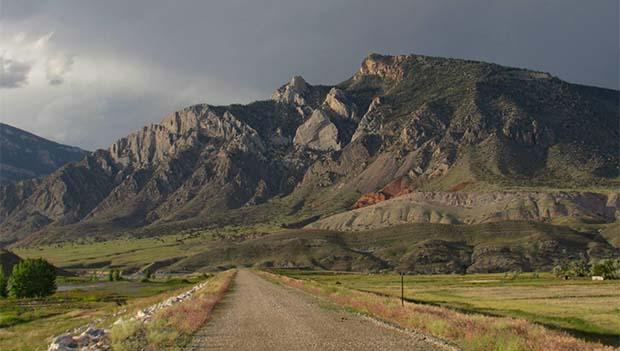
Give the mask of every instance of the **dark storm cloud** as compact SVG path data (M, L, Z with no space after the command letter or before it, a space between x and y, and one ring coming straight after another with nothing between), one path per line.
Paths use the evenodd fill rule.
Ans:
M568 81L617 89L619 84L619 6L617 0L531 0L509 1L483 0L470 1L436 0L336 1L332 0L302 1L233 0L223 1L83 1L37 2L3 0L2 19L8 29L42 33L54 31L55 46L76 55L74 66L87 63L86 57L100 57L173 75L178 78L174 83L161 79L159 94L172 95L188 86L195 85L192 95L173 100L179 103L194 102L229 103L268 97L271 91L295 74L301 74L311 83L333 84L344 80L354 73L364 56L372 52L390 54L413 53L474 59L546 71ZM143 98L136 98L136 105L123 101L124 110L114 109L118 114L132 116L137 112L151 114L141 119L157 120L178 105L173 104L166 111L145 108ZM122 80L115 82L125 91L137 91L129 80L123 87ZM78 79L78 72L73 69L71 79ZM127 120L127 128L139 127ZM105 129L92 132L105 135ZM121 136L111 132L109 138ZM90 88L98 88L95 81Z
M28 74L31 68L29 64L27 63L4 58L0 56L0 88L18 88L23 86L27 84Z

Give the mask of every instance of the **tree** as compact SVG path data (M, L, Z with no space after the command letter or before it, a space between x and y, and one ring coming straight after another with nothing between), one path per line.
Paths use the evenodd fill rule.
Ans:
M121 275L121 271L119 270L114 270L114 272L113 277L115 281L120 281L122 279Z
M588 276L590 272L590 268L588 264L585 260L582 259L572 260L573 261L564 260L552 268L552 273L557 277L584 277Z
M5 298L8 296L7 286L8 282L8 278L5 276L3 267L4 266L0 265L0 297Z
M55 267L42 258L37 259L27 259L14 266L11 275L8 280L8 290L10 296L19 298L36 297L42 297L52 295L56 290L56 272Z
M556 277L560 277L564 276L564 270L562 266L560 265L555 265L552 270L552 274L556 276Z
M601 276L607 279L620 279L620 259L612 260L611 258L606 260L602 260L592 265L591 274L594 276Z
M568 270L569 270L571 276L582 277L583 277L587 276L590 270L589 271L588 265L586 261L582 259L578 260L575 260L571 262L570 262Z
M114 279L114 270L110 270L108 273L108 279L109 281L113 281Z
M145 273L145 277L147 280L152 278L152 272L150 270L146 270Z

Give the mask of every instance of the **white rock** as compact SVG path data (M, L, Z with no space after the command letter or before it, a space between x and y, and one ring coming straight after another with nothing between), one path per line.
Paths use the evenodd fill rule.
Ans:
M317 109L312 114L310 118L300 126L297 129L294 139L294 144L306 147L310 149L322 151L337 151L341 149L341 145L338 141L338 132L337 128L321 110Z
M74 338L68 334L64 334L55 338L49 347L47 351L72 351L78 349L78 345Z
M347 119L351 119L357 122L359 121L357 110L357 106L352 102L348 98L343 91L337 88L332 88L326 97L324 103L331 110L337 115L343 118Z

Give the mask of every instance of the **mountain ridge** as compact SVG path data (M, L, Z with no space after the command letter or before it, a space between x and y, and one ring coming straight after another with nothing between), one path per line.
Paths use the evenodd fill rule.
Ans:
M0 122L0 183L13 182L47 175L65 164L71 162L79 161L88 152L79 148L58 143L41 137L21 129Z
M413 55L386 56L370 54L352 78L334 86L312 86L297 76L274 92L271 100L228 106L195 105L170 114L159 123L146 126L113 143L107 150L98 150L76 164L67 165L42 180L28 181L0 188L0 241L13 242L33 235L46 240L61 240L57 233L63 231L77 235L106 235L141 228L155 228L170 223L206 226L231 218L233 224L272 221L284 222L348 211L363 194L379 191L395 180L404 178L413 191L446 191L462 183L472 184L467 190L499 191L524 188L581 190L593 187L616 190L618 183L618 108L617 91L569 84L548 74L473 61Z

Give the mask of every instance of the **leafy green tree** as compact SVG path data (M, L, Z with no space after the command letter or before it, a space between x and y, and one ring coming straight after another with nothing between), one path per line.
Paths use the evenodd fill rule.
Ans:
M10 296L19 298L32 297L42 297L52 295L56 290L56 271L54 267L44 259L41 258L37 259L27 259L14 266L8 281L8 290Z
M570 262L568 270L570 273L569 275L577 277L583 277L588 276L590 270L586 261L584 260L575 260L571 262Z
M552 272L556 277L585 277L589 275L590 271L590 267L586 261L582 259L572 260L573 261L565 260L553 267Z
M113 275L114 281L120 281L122 279L121 272L120 270L114 270L114 274Z
M620 279L620 259L611 260L613 259L608 259L606 260L602 260L592 265L591 274L594 276L601 276L607 279Z
M0 297L5 298L8 296L7 286L8 284L8 278L5 276L3 267L4 266L0 265Z
M552 270L552 274L557 277L561 277L564 276L565 273L563 267L560 265L555 265Z
M108 270L108 279L109 281L113 281L114 279L114 270L110 270L109 272Z

